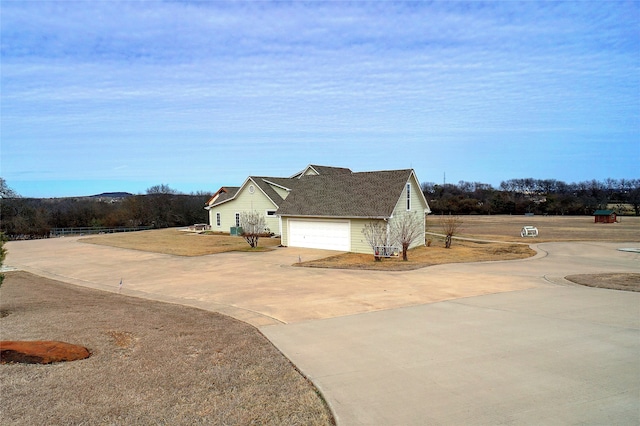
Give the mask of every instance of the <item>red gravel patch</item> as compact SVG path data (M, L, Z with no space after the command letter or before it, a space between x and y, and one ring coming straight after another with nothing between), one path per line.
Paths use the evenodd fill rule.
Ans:
M58 362L66 362L84 359L89 357L90 353L88 349L82 346L56 341L0 341L0 364L13 363L48 364Z

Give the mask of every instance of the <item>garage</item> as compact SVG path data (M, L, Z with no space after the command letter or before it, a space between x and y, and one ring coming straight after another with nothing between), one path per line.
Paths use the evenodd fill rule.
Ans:
M350 251L351 247L350 240L350 226L349 221L311 220L295 220L289 219L288 224L289 247L299 247L323 249L343 251Z

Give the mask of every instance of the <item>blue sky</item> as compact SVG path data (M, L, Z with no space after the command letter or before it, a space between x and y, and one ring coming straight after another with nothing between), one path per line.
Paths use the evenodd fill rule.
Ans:
M572 182L594 179L640 178L640 2L333 2L45 1L1 1L1 175L20 195L39 197L86 195L110 191L142 193L149 187L163 182L182 192L214 191L223 185L240 185L248 175L290 176L310 163L348 167L355 171L414 168L421 181L456 183L461 180L494 184L513 178L551 178Z

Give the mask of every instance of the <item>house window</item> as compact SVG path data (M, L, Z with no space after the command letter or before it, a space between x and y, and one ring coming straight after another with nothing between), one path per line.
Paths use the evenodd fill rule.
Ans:
M221 213L217 212L216 215L216 226L219 227L221 226Z
M275 216L275 214L276 210L266 210L266 215L269 216Z
M238 227L240 226L240 213L235 213L235 226Z
M409 183L407 183L406 188L406 195L407 211L410 211L411 209L411 184Z

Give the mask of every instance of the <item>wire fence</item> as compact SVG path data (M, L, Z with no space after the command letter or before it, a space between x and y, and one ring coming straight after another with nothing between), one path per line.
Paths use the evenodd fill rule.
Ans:
M83 227L61 228L51 228L49 235L49 237L58 237L76 235L99 234L126 232L132 232L153 229L153 226L139 226L137 227Z

